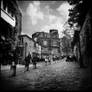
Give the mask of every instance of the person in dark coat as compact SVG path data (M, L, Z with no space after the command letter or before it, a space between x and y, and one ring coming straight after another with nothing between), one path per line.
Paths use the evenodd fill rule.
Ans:
M31 54L29 52L28 56L25 57L25 65L26 71L29 71L29 66L31 58Z
M33 55L32 62L35 70L37 67L36 66L38 59L37 55L35 55L37 54Z
M48 61L50 65L51 63L51 61L49 56L48 55Z

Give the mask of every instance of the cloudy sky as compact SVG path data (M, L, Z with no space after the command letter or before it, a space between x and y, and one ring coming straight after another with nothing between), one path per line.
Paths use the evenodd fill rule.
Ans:
M63 1L20 1L18 2L22 13L22 33L23 33L27 34L31 36L32 34L36 32L41 31L49 32L49 29L58 29L59 35L60 37L64 36L62 34L63 28L63 24L67 21L69 12L68 11L69 7L70 9L71 7L67 2Z

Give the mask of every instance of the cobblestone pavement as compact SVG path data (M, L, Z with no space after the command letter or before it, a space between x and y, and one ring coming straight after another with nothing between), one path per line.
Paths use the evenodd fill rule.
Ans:
M15 77L9 77L9 71L2 71L2 75L4 75L3 80L2 78L3 84L3 88L4 86L6 90L10 89L17 90L63 90L67 91L70 90L68 91L75 90L73 91L78 90L84 90L88 89L92 87L91 82L90 76L90 72L88 68L84 69L79 68L79 65L75 62L65 62L65 60L61 60L55 63L50 64L52 65L47 65L43 64L36 69L34 69L31 67L30 66L30 71L26 72L24 72L24 68L21 68L17 70L17 76Z

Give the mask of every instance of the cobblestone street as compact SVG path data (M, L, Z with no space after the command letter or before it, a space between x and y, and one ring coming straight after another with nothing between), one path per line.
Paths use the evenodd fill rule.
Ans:
M3 74L5 78L4 79L5 83L3 82L3 85L5 88L7 90L12 88L14 90L66 90L64 91L70 90L68 91L73 90L84 90L88 89L92 87L91 85L90 72L88 69L89 68L83 69L79 68L79 65L75 62L65 62L65 60L62 60L55 63L50 64L52 65L47 65L47 66L43 63L40 67L40 64L37 69L32 69L34 68L30 67L30 71L26 72L24 72L24 68L19 68L17 71L17 76L15 77L9 77L9 70L5 71L3 69L2 74L2 76ZM3 81L3 79L1 80Z

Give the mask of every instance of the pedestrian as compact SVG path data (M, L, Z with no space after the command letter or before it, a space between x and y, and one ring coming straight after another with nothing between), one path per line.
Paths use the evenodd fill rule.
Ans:
M36 69L37 67L36 66L38 59L38 58L36 54L33 54L32 62L33 64L33 68Z
M51 61L49 56L48 59L49 64L51 64Z
M29 71L29 66L31 58L31 54L29 52L28 56L25 57L25 65L26 71Z
M47 55L45 58L45 63L47 66L48 60Z

